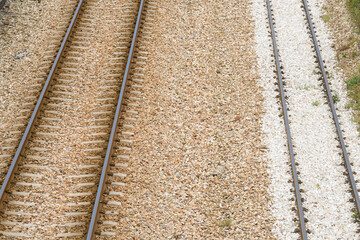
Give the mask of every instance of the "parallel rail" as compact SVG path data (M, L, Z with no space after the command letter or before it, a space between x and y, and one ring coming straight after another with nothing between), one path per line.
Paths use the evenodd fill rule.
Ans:
M104 162L99 183L96 197L92 213L90 224L88 229L87 240L95 239L95 233L100 210L101 208L101 202L103 197L103 193L105 188L108 171L110 164L114 148L113 147L116 137L118 131L120 116L123 104L123 101L127 86L127 82L132 63L133 56L141 21L144 4L145 0L141 0L139 8L135 27L126 66L119 97L118 99L116 111L113 122L111 133L109 138L108 145Z
M53 79L55 72L63 54L69 38L72 32L74 26L78 18L81 8L83 4L83 0L80 0L75 11L72 19L64 37L49 74L39 97L28 124L20 142L16 152L10 166L0 190L0 204L2 204L8 188L16 170L18 165L19 160L26 146L31 135L31 132L34 126L38 116L45 97L46 97L50 85Z
M276 64L276 71L278 78L278 83L280 94L283 112L283 116L285 124L286 131L288 142L288 146L289 150L292 169L293 184L295 189L295 196L296 200L297 210L299 221L300 232L302 239L307 239L307 235L304 216L301 198L299 184L298 176L296 168L296 164L295 160L291 134L288 115L286 102L285 98L283 80L281 71L279 58L276 40L273 22L271 8L269 0L267 0L267 5L269 21L271 32L273 46L273 50Z
M319 65L323 78L324 87L327 94L328 101L331 109L332 114L341 146L342 151L348 176L352 191L352 194L354 198L357 212L360 212L360 201L358 193L352 171L350 163L345 144L343 138L340 126L336 112L334 104L327 77L322 58L320 52L316 36L314 30L306 0L303 0L304 8L308 22L311 31L313 42L315 47Z
M301 199L298 179L297 175L290 129L286 103L284 93L284 88L281 71L276 40L271 10L270 1L267 0L267 6L273 46L274 56L276 64L276 69L278 80L283 112L283 114L288 141L288 145L292 167L293 183L294 184L297 209L299 220L300 233L303 240L307 239L307 233ZM360 212L360 202L358 193L352 171L342 134L331 93L326 73L316 37L308 8L307 1L303 0L304 9L312 37L319 65L323 79L324 88L327 94L328 101L330 106L336 129L339 139L343 155L348 176L352 191L352 194L354 198L357 211Z
M99 216L99 212L101 208L101 203L104 190L106 184L106 180L113 152L113 146L118 132L119 122L128 81L129 74L131 69L134 52L142 18L143 9L144 9L145 0L141 0L139 4L139 8L128 57L124 75L123 77L115 114L109 139L107 149L99 182L95 201L89 226L87 235L87 239L94 239L97 225L97 221ZM23 153L27 145L44 101L47 95L49 87L50 87L57 68L60 62L70 36L76 23L81 9L83 5L83 0L80 0L75 11L57 54L37 102L18 147L0 190L0 206L4 201L5 197L11 181L13 178L17 168L19 160ZM2 0L1 4L6 1Z

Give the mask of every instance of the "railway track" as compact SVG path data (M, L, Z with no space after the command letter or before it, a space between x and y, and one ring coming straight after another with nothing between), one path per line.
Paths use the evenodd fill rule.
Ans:
M302 239L308 239L308 233L311 233L315 229L307 227L307 222L311 221L307 216L307 208L305 212L303 205L306 200L303 195L302 182L299 177L303 172L297 168L303 163L297 160L296 145L294 144L291 129L291 116L288 111L291 110L291 104L288 103L292 95L285 83L283 75L287 69L284 65L285 60L281 60L281 55L277 45L277 35L274 15L272 11L272 0L266 0L269 24L276 69L276 73L278 81L278 90L280 94L281 109L286 131L288 149L290 157L290 163L293 183L297 215L297 219L293 221L298 222L298 231L300 234ZM320 84L324 89L324 96L323 97L327 99L327 104L329 108L337 136L336 138L339 144L338 148L341 150L337 153L342 157L346 173L344 172L347 178L346 182L348 183L353 197L349 200L354 203L353 212L360 212L360 202L353 172L342 133L335 105L329 84L326 68L321 56L321 52L311 18L311 14L306 0L302 0L302 7L307 21L309 33L311 37L316 58L316 63L320 71L316 73L322 76L317 80L322 82ZM316 106L318 104L312 104ZM316 153L320 155L322 153Z
M0 193L1 206L0 233L8 237L30 237L34 238L55 237L83 238L87 234L87 239L94 239L96 235L113 236L117 217L120 211L124 173L131 148L132 129L139 106L138 102L141 89L143 64L147 54L136 43L146 44L146 37L151 27L151 15L156 3L147 3L143 1L120 0L108 2L99 2L94 0L84 1L70 1L68 10L55 38L41 69L46 77L37 79L26 100L24 112L19 121L25 122L30 118L28 125L21 123L11 137L11 147L4 147L0 157L5 175ZM106 175L110 175L107 181L111 185L105 185ZM144 24L144 15L150 20ZM98 222L101 227L96 231ZM13 147L18 142L18 148Z
M82 238L87 234L87 239L93 239L97 236L113 237L118 233L118 220L121 216L122 188L126 187L127 164L131 151L132 137L137 114L140 109L140 100L143 66L147 53L141 49L142 43L146 43L146 34L150 26L143 23L144 13L148 19L157 4L143 1L114 1L106 3L99 3L95 0L81 1L70 1L63 22L59 23L58 35L54 37L54 45L50 47L44 66L40 68L46 75L46 81L42 78L36 79L24 105L23 115L18 118L22 123L30 118L29 125L21 123L8 139L11 145L3 147L0 156L2 169L5 173L0 194L1 207L0 226L0 233L7 237L30 237L34 238L59 237ZM267 0L267 6L282 110L286 131L298 218L294 221L298 222L301 238L306 240L313 230L308 211L304 210L305 194L302 186L306 185L307 177L299 157L302 153L296 145L299 141L292 134L292 122L291 112L294 107L289 101L292 97L290 88L283 75L288 79L287 69L277 45L277 37L275 21L270 0ZM313 45L313 47L321 77L318 81L324 88L324 93L333 122L334 132L341 148L335 152L341 155L355 211L360 212L360 202L353 173L342 134L326 72L306 0L303 0L303 7ZM15 148L14 143L19 143L19 147ZM14 157L10 165L9 157ZM40 86L43 90L39 95Z

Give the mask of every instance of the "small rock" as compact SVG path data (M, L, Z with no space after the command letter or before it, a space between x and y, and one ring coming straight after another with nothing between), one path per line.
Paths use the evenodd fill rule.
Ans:
M180 124L175 124L175 126L182 127L183 125L183 123L178 123Z
M220 165L219 165L215 167L218 172L223 172L225 169L225 167Z
M218 74L222 73L218 70L216 70L216 73Z
M4 25L9 25L11 23L8 21L3 22Z
M14 56L15 59L19 59L22 58L28 54L28 53L27 49L26 51L18 54Z
M241 116L236 116L235 119L236 121L241 120Z

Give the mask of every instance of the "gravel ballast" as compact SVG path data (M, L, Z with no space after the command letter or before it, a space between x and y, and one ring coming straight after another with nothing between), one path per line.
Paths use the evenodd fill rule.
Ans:
M321 43L322 55L323 59L326 63L329 77L329 81L331 84L332 94L338 96L339 99L336 104L337 112L343 133L344 141L347 146L350 161L353 165L353 172L360 173L360 134L355 123L352 119L353 114L352 110L346 107L349 101L345 84L346 76L347 74L343 72L343 69L339 68L334 47L336 42L333 36L337 34L332 34L332 33L321 17L326 13L323 8L325 1L321 0L314 1L310 0L309 2L309 6L312 10L313 19L314 23L317 27L317 35L318 39ZM360 181L360 177L358 174L354 174L354 179ZM360 190L360 185L358 181L357 185L357 189Z
M8 0L5 9L0 10L0 103L0 143L2 147L12 147L17 146L18 137L14 142L9 141L12 132L20 129L15 125L23 122L16 119L20 117L25 113L21 112L24 108L22 104L29 95L29 90L31 86L37 83L36 78L41 78L43 73L42 62L52 59L43 59L48 55L46 52L52 44L53 36L59 33L55 31L60 22L64 21L63 16L66 11L67 1L63 0L55 1L43 1L40 3L37 1L18 1ZM2 148L0 152L0 156L8 153ZM33 104L37 101L34 98ZM29 116L29 112L24 114ZM0 158L1 162L4 159Z
M101 238L144 239L299 239L298 225L287 142L278 89L266 4L265 0L203 0L197 1L175 0L167 1L149 0L136 49L118 136L115 146L97 231ZM66 53L28 146L21 161L0 216L0 233L6 237L51 238L56 237L83 238L86 233L119 90L138 3L131 0L114 0L103 2L88 0ZM359 223L354 221L356 214L338 142L335 127L321 82L311 38L301 0L272 0L276 36L288 100L289 116L302 197L309 239L359 239ZM59 41L47 35L61 35L76 1L9 1L10 9L0 10L0 172L6 171L36 99L34 93L40 91ZM357 185L360 190L360 140L350 109L346 108L348 102L343 72L338 66L333 35L324 21L324 4L331 0L308 0L309 7L333 94L337 99L335 103Z
M268 162L269 167L268 171L271 181L269 188L269 193L271 197L270 207L272 216L276 219L273 230L274 235L279 239L295 239L300 236L294 232L297 226L293 220L297 215L295 211L292 211L292 208L296 208L295 201L290 199L295 197L290 191L292 188L292 178L290 170L288 149L285 128L281 114L280 105L276 97L278 94L276 83L277 83L277 77L275 73L275 66L273 54L272 43L269 31L270 31L268 20L268 16L266 3L261 0L254 0L252 3L252 15L255 22L255 33L257 60L257 67L260 75L258 83L263 89L264 103L264 107L266 111L263 117L263 122L262 126L264 133L264 141L268 149L267 153L264 157Z
M266 149L262 144L261 118L263 100L256 81L255 56L251 46L253 42L253 24L250 18L249 2L245 1L161 1L158 6L153 27L147 62L145 66L143 87L141 97L141 106L135 126L133 150L128 161L127 175L124 179L124 201L121 208L122 216L118 230L124 238L155 239L202 239L227 238L272 239L271 230L272 222L268 206L269 199L267 192L268 180L266 161L260 157Z

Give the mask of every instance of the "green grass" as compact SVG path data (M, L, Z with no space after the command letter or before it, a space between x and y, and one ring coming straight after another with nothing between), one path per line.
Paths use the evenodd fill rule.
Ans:
M353 59L358 56L358 53L355 51L354 50L351 54L351 58L353 58Z
M347 0L347 4L350 11L354 20L358 27L360 27L360 0Z
M329 21L330 20L330 16L328 15L322 15L321 17L322 19L325 23Z
M360 81L360 76L355 76L346 81L347 87L350 90L355 90L358 85L359 87Z
M352 108L355 110L357 110L354 117L354 121L358 123L359 129L360 131L360 68L357 73L354 74L354 76L346 81L347 86L351 100L347 107ZM360 0L346 0L347 4L348 7L354 21L358 28L359 31L360 29ZM354 39L354 42L357 42L358 39ZM360 33L360 31L357 32Z
M336 93L332 95L333 102L336 104L338 102L340 102L340 99L337 93Z
M311 103L313 104L311 105L315 106L319 106L320 105L320 101L315 101Z
M350 42L350 44L355 44L359 42L359 39L357 38L352 38Z
M358 123L359 131L360 129L360 70L359 73L355 75L351 78L346 81L347 89L349 90L350 102L347 106L348 107L353 109L356 110L354 118L354 121Z
M355 110L356 110L360 111L360 77L359 75L355 75L355 76L351 78L346 81L347 87L347 88L349 91L349 95L351 98L350 107L351 107Z
M354 209L352 217L355 219L358 219L359 217L359 213L355 210Z

